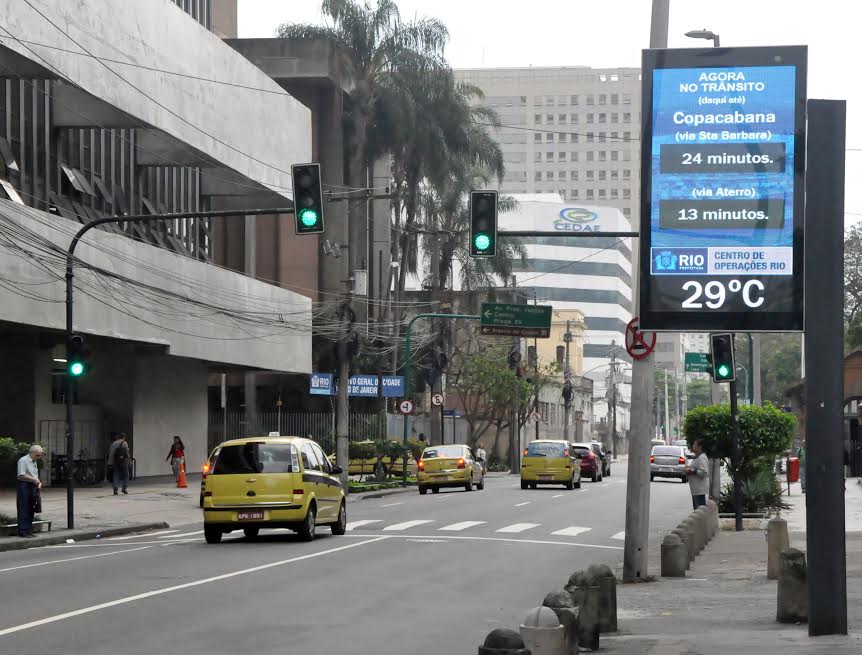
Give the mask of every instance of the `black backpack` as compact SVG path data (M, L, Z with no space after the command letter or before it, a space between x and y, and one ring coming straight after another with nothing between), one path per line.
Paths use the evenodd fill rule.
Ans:
M129 449L127 445L121 444L116 448L114 455L114 461L113 463L115 467L124 467L128 464L129 456Z

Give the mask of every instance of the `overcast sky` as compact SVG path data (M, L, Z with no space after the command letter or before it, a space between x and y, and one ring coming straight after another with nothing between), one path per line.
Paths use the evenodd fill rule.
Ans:
M399 0L402 18L431 15L443 21L450 31L449 60L454 68L586 65L596 67L640 66L640 50L648 46L651 1L647 0L530 0L526 2L506 2L498 0ZM862 13L857 3L844 0L671 0L669 47L693 47L710 44L706 41L694 41L683 36L687 30L706 28L720 34L722 46L809 45L809 98L847 99L848 105L848 148L859 148L847 152L847 183L846 210L860 216L847 215L847 224L862 219L862 185L853 184L862 172L862 90L860 68L858 23ZM312 0L239 0L239 37L272 37L280 22L320 23L319 3Z

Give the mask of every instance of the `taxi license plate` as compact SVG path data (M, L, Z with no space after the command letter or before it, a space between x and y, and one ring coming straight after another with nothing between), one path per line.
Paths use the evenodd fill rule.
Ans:
M240 521L263 520L264 516L264 511L243 511L237 513L237 520Z
M672 467L662 466L664 467L660 467L660 470L664 472L668 472L672 471Z
M541 480L545 481L547 480L551 480L553 476L549 474L541 474L537 477Z

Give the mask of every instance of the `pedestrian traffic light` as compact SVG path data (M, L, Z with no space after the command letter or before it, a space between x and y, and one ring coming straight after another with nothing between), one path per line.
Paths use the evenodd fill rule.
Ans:
M497 249L497 191L471 191L470 198L470 257L492 257L496 255Z
M729 333L710 334L711 344L711 370L713 380L718 383L732 382L736 379L733 335Z
M66 370L67 374L71 377L76 378L82 377L88 373L89 366L86 354L84 351L84 341L82 336L78 335L72 335L67 345Z
M324 219L324 214L320 164L311 163L293 165L291 169L293 186L296 234L316 234L325 232Z

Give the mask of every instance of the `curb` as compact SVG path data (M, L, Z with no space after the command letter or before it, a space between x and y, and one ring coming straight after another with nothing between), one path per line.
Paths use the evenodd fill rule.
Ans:
M381 490L373 492L367 492L359 493L355 492L348 495L348 503L353 502L358 502L362 500L378 499L411 492L416 492L417 488L413 485L412 487Z
M0 542L0 552L6 551L30 549L44 546L64 544L68 538L77 541L93 540L99 538L118 536L139 532L168 528L170 524L163 522L137 523L121 527L77 531L61 530L54 534L48 534L30 539L13 538L7 542Z

